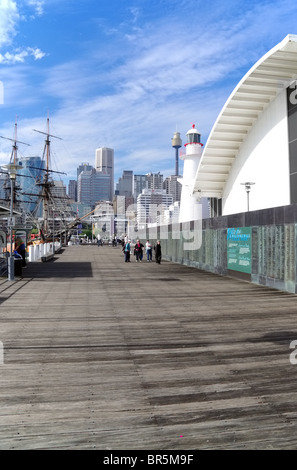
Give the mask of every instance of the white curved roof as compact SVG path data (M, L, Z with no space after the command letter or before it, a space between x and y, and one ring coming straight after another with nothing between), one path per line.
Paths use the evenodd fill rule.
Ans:
M217 119L206 143L194 181L193 192L199 191L203 197L221 197L232 165L244 140L262 112L283 88L288 86L297 76L297 35L289 35L259 60L242 79L229 97Z

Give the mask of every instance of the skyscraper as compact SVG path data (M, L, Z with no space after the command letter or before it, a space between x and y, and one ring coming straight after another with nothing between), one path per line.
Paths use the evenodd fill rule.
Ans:
M118 195L131 197L133 193L133 171L129 170L124 170L122 175L119 179L117 186Z
M175 175L172 175L165 178L163 185L164 190L165 189L167 194L171 194L173 197L173 202L178 201L180 202L182 185L181 184L178 180L179 177Z
M114 193L114 150L106 147L101 147L103 148L96 149L95 162L95 168L97 172L102 172L102 173L110 175L110 188L109 201L112 201Z
M19 192L18 197L25 212L29 212L33 213L37 208L38 204L41 208L41 201L39 196L41 191L41 187L37 184L43 182L45 163L39 156L31 157L26 157L19 159L19 164L23 167L18 170L18 175L16 180L22 191Z
M148 189L144 189L137 199L137 221L140 226L146 224L160 222L165 210L173 203L173 199L172 195L166 194L166 191L161 189L152 190Z
M68 189L68 195L73 201L77 201L77 181L75 180L69 180Z
M97 171L93 168L90 170L85 170L80 173L78 177L78 202L85 203L93 207L99 201L105 200L109 200L110 188L110 176L105 173Z
M137 197L142 193L142 190L147 188L147 176L143 174L144 175L134 175L134 185L133 194L135 202L137 201Z
M65 184L61 181L59 180L55 180L51 189L51 194L53 201L52 207L53 213L53 214L58 213L64 213L70 209L67 205L67 201L66 188Z
M110 175L102 172L96 171L94 170L91 175L91 199L92 205L94 205L100 201L110 201L109 197L110 193Z
M77 201L83 203L87 204L91 206L92 205L91 200L91 178L92 170L84 170L79 173L77 183Z
M2 205L9 202L9 197L7 194L7 190L6 188L10 186L10 184L7 173L1 173L0 176L0 204Z
M163 175L159 172L157 173L148 173L146 174L147 182L147 188L150 190L162 190L163 188Z
M81 163L81 164L77 169L77 178L78 178L80 173L83 171L91 171L93 168L93 166L88 163Z

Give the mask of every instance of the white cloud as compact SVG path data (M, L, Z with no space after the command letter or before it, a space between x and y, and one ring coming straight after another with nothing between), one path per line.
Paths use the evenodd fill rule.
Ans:
M44 12L44 8L45 2L44 0L26 0L27 5L34 8L35 9L35 13L37 16L41 16Z
M35 60L39 60L43 58L46 54L43 52L38 48L27 48L28 53L33 56Z
M28 47L28 48L22 50L18 49L13 52L14 53L7 52L4 54L0 54L0 64L11 64L24 63L26 58L30 57L30 56L34 57L35 60L38 60L44 57L46 55L40 50L41 49Z
M20 16L17 7L16 2L12 0L0 0L0 47L2 47L10 44L13 38L16 34L16 26L20 18Z
M83 161L94 163L95 149L101 146L108 146L115 149L116 171L131 169L140 173L165 168L167 160L169 168L174 168L174 153L171 147L171 138L177 126L183 140L192 123L197 125L204 143L218 113L232 90L250 66L266 52L268 44L274 45L284 37L283 30L286 17L279 23L274 20L281 13L277 13L278 3L272 10L270 2L248 4L249 12L243 1L240 13L236 12L236 0L232 16L227 5L216 2L211 14L215 17L218 5L222 10L219 20L215 18L208 24L207 15L200 14L201 22L184 16L173 19L166 17L159 19L154 26L140 23L144 17L139 9L131 11L133 28L127 29L131 34L130 38L121 35L122 47L110 35L104 48L94 47L81 58L78 53L76 60L60 62L49 69L35 68L28 58L41 59L45 55L39 48L28 48L0 55L0 63L22 64L7 82L5 93L10 102L31 105L30 114L34 116L20 122L24 140L31 143L30 154L42 154L43 140L40 135L34 135L32 128L44 130L47 111L49 107L53 133L63 138L63 142L52 142L58 156L58 166L61 171L72 172L74 177L77 166ZM292 3L290 15L293 22L295 8ZM32 7L40 3L28 0ZM39 106L32 112L33 107L37 102ZM115 30L121 30L116 23Z
M0 64L6 65L11 64L24 63L26 58L33 57L36 61L42 58L46 55L37 47L33 48L31 47L21 48L17 47L13 47L14 40L18 33L19 23L24 19L20 14L17 2L12 0L0 0L0 50L9 46L11 50L7 50L0 53ZM44 3L43 1L33 0L27 0L26 2L29 6L33 6L38 14L39 16L43 11L42 7Z

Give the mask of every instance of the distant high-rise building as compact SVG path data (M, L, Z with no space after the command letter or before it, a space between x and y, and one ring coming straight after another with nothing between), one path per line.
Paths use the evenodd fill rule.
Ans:
M178 180L178 176L174 175L173 175L166 177L163 184L163 188L165 189L167 194L171 194L173 197L173 202L178 201L180 202L182 185L181 184Z
M9 202L9 196L7 193L9 187L10 190L10 184L9 177L7 173L0 173L0 205L2 205Z
M69 180L68 187L68 194L69 198L73 200L73 201L77 201L77 181L75 180Z
M93 205L100 201L110 201L110 179L111 179L110 175L105 173L94 170L91 175L91 181L90 179L91 189L91 200Z
M110 175L96 171L93 167L93 169L80 172L78 179L77 189L78 197L78 202L84 203L94 207L97 202L102 200L109 201L110 191Z
M133 194L133 171L128 170L124 170L122 175L123 176L119 178L116 189L117 191L117 195L122 196L131 197Z
M152 223L152 224L160 222L165 211L173 203L173 199L172 195L166 194L166 191L162 189L158 189L154 190L144 189L137 199L137 221L139 226Z
M20 158L17 162L23 167L18 170L18 174L16 178L17 187L18 185L22 189L17 196L18 200L19 200L24 211L32 213L38 211L38 205L39 207L39 214L42 207L42 203L38 195L41 193L41 186L37 183L42 183L44 176L45 163L43 159L39 156L30 157Z
M101 147L103 148L96 149L95 162L95 168L97 172L102 172L102 173L110 175L110 192L108 200L112 201L114 193L114 150L106 147Z
M77 187L77 198L78 202L83 203L90 205L91 205L91 178L92 170L83 170L78 174Z
M134 175L134 185L133 194L135 202L137 201L137 197L142 193L142 190L147 188L147 177L144 173L143 175Z
M54 214L58 214L67 210L67 202L66 187L62 181L58 180L57 180L53 182L53 185L51 189L51 194L53 201L52 209Z
M77 169L77 179L79 175L82 171L91 171L94 167L88 163L81 163L81 164Z
M150 173L146 174L147 182L147 188L150 190L162 190L163 188L163 175L159 172L157 173Z
M144 189L153 190L162 190L163 188L163 175L161 175L159 171L158 173L150 173L139 175L134 175L134 187L133 192L135 203L137 200L138 196L142 193Z

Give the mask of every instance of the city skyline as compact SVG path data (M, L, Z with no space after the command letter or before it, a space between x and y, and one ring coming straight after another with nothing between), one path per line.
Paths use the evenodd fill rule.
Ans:
M0 0L0 135L12 139L17 119L19 140L30 144L30 147L19 145L20 157L42 156L44 138L32 129L46 131L46 119L50 118L50 133L64 140L52 139L52 169L67 173L63 178L67 185L81 162L87 161L93 164L97 148L106 147L114 149L115 183L125 169L140 174L161 172L166 177L175 173L175 153L170 143L175 131L179 131L184 145L186 132L195 122L204 145L220 110L237 83L258 59L288 34L295 34L296 3L291 0L268 0L264 2L229 0L223 3L218 0L210 3L193 0L154 0L101 1L93 0ZM7 164L11 153L11 142L0 138L0 165Z
M134 197L135 200L143 189L166 189L166 193L174 195L174 201L180 200L181 189L181 185L178 181L179 177L172 175L164 177L164 175L159 172L154 173L150 172L142 174L137 174L130 170L123 170L122 174L114 184L114 190L110 198L106 197L102 198L112 202L113 197L117 195L129 197L127 198ZM62 183L68 196L75 201L79 202L79 187L81 175L84 175L90 178L92 174L96 174L108 177L110 175L101 171L101 169L95 166L97 162L96 160L94 166L87 162L82 162L77 169L77 177L73 179L69 180L68 184L62 181ZM71 197L70 193L75 194L75 197Z

